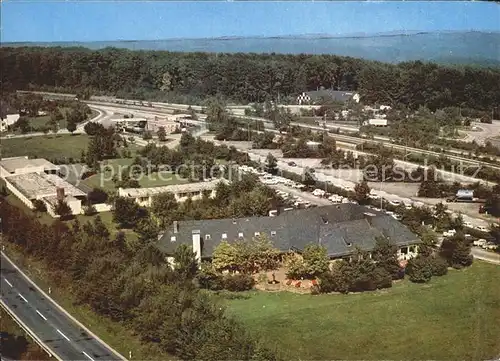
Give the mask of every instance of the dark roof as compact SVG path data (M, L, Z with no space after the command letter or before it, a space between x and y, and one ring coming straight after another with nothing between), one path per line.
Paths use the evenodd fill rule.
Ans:
M316 101L321 99L322 97L336 101L345 102L351 99L357 93L353 91L338 91L327 89L322 90L310 91L305 93L311 98L311 101Z
M274 217L255 217L232 219L178 221L178 232L174 233L173 227L167 230L160 239L158 244L159 248L171 255L179 244L192 245L192 231L200 231L202 240L202 257L207 258L211 257L215 248L224 240L231 242L254 238L257 232L261 235L266 235L280 251L284 252L292 250L301 251L310 243L317 243L326 247L330 257L337 257L351 253L357 246L365 250L373 249L377 237L386 236L397 245L404 245L418 243L418 237L408 230L408 228L393 218L381 212L374 211L363 206L349 203L336 205L299 210L286 211ZM175 235L175 241L170 240Z

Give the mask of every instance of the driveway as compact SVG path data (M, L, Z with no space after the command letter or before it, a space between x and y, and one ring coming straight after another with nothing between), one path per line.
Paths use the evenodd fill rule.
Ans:
M500 254L485 250L481 248L476 247L472 247L472 248L471 252L474 257L474 258L479 259L483 261L495 264L500 265Z

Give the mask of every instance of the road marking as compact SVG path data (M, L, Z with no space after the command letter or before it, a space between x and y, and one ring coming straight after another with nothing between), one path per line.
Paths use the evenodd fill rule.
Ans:
M82 351L82 353L92 361L96 361L91 357L86 353L86 352Z
M28 303L27 299L24 297L19 293L17 294L27 303Z
M70 341L70 339L65 335L58 329L57 328L57 332L61 335L68 341Z
M41 311L36 310L37 313L46 321L47 321L47 318L41 313L39 312Z
M13 285L5 278L4 279L5 281L12 289Z

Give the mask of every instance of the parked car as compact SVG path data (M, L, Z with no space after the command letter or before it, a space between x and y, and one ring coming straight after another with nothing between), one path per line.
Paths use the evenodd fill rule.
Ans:
M473 240L473 245L479 247L484 247L486 245L487 241L484 239Z
M288 162L288 166L292 166L293 167L297 166L297 164L295 162L291 161L292 162Z
M489 229L487 227L483 226L477 226L476 229L483 232L489 232Z

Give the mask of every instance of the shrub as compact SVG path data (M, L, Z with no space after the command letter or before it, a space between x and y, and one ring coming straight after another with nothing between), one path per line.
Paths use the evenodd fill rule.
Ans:
M97 213L98 213L95 207L91 204L88 205L83 207L84 215L87 216L91 216Z
M418 256L418 257L411 259L408 263L406 268L406 272L408 275L411 282L424 283L430 281L432 274L432 268L431 264L432 260L428 257L424 257Z
M200 288L206 289L214 291L222 290L224 287L224 283L222 275L216 272L211 263L207 263L203 262L201 268L196 277L196 280Z
M255 281L251 275L245 274L229 274L223 277L223 282L224 288L229 291L237 292L249 290L253 288Z
M310 291L312 295L317 295L321 293L321 289L320 289L319 285L313 285L310 287Z
M322 293L337 292L348 293L352 283L351 276L351 272L352 268L348 262L344 261L342 261L333 264L331 271L325 272L319 276L319 286Z
M374 271L373 273L373 277L376 288L379 289L389 288L392 287L392 277L390 273L385 269L381 267L377 267Z
M88 201L93 204L101 203L105 203L106 202L108 198L108 194L102 189L98 188L94 188L88 193L87 197Z
M435 276L442 276L448 273L448 264L446 260L441 257L437 256L433 258L431 263L432 275Z

